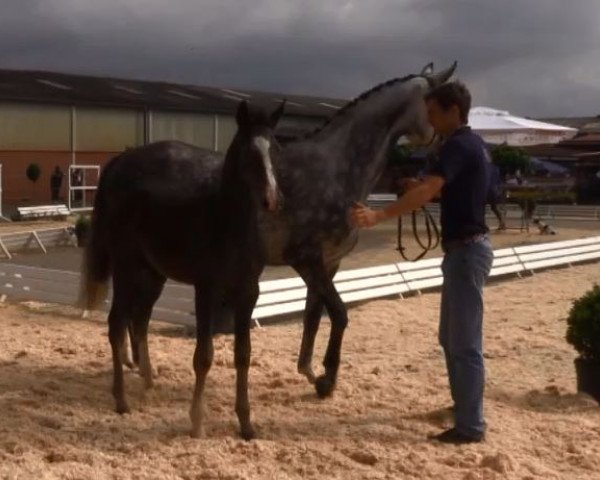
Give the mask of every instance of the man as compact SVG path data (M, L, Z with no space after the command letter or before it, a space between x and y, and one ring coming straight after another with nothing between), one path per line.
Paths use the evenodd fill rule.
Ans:
M462 83L447 83L433 90L426 98L429 121L436 132L446 139L439 153L439 159L422 181L413 186L396 202L382 210L373 210L359 204L352 211L353 222L360 227L371 227L382 221L410 213L425 204L441 192L441 210L442 244L445 254L442 266L444 279L440 317L439 341L444 350L454 408L455 426L432 438L445 443L464 443L479 442L484 439L486 426L483 415L484 363L482 348L483 299L482 290L492 265L493 255L485 222L485 208L489 183L489 170L491 163L483 140L466 126L472 97Z

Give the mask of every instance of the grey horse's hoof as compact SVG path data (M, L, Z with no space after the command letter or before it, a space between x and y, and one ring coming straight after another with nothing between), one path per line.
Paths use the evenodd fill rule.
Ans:
M322 375L316 379L315 386L317 394L321 398L326 398L332 395L333 391L335 387L335 383L333 382L324 375Z

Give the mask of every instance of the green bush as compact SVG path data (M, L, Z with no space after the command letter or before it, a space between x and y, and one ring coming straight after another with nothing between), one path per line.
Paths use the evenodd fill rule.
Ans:
M416 150L416 148L410 145L396 145L391 151L389 157L389 164L393 166L401 166L410 162L411 160L411 156Z
M600 362L600 286L595 285L592 289L574 302L568 316L567 321L568 326L566 338L568 343L574 346L574 347L583 359Z
M76 221L75 225L75 229L79 231L86 232L84 231L90 230L89 229L91 225L91 219L89 216L85 215L79 215Z
M27 168L26 170L26 174L27 178L33 183L36 183L39 178L40 178L41 174L41 169L39 165L35 163L31 163Z
M77 219L76 223L74 228L77 239L78 246L83 247L87 244L91 228L91 218L86 215L80 215Z
M515 174L517 170L520 170L522 174L526 174L530 173L531 167L531 162L530 157L523 149L506 145L500 145L492 148L491 152L493 160L500 170L502 175L511 174Z

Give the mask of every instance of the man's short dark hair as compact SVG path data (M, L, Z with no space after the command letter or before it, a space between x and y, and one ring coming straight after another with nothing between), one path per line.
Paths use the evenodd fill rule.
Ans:
M448 82L450 83L445 83L431 90L425 97L425 101L435 100L444 111L448 111L452 106L456 105L460 113L461 122L467 123L470 109L471 107L471 94L465 85L460 82Z

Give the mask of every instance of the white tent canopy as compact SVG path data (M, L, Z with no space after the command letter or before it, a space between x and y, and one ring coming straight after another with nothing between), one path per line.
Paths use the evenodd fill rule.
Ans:
M475 107L470 110L469 124L473 130L482 136L487 143L494 144L501 144L505 143L509 145L520 146L542 144L553 144L572 137L577 133L577 129L528 119L511 115L509 112L485 107Z

